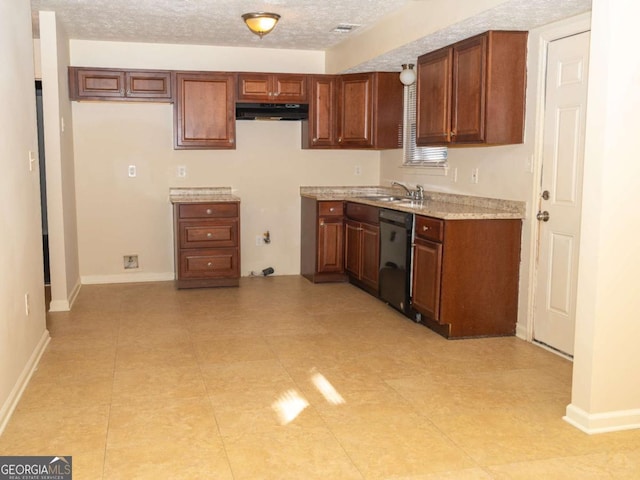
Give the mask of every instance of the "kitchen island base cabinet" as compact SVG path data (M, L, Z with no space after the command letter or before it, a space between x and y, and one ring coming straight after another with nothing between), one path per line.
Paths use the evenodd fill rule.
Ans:
M416 215L416 239L414 249L412 307L421 314L422 323L448 338L514 335L516 329L520 254L521 220L442 220Z
M301 202L301 275L314 283L333 282L343 282L347 280L344 268L344 220L343 213L345 204L341 201L320 201L307 197L302 197Z
M239 229L239 202L215 202L213 203L175 203L174 208L174 220L176 255L176 288L193 288L227 286L238 286L240 274Z

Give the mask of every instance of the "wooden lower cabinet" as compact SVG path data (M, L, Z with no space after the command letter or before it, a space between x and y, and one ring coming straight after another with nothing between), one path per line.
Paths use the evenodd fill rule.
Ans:
M449 338L514 335L516 329L521 231L521 220L442 220L417 215L416 223L413 266L412 307L422 315L421 321L430 328Z
M378 208L366 205L348 202L346 206L345 237L345 269L351 282L361 287L373 295L378 296L379 281L380 237L378 214Z
M239 285L240 269L240 233L239 202L215 202L211 203L175 203L174 209L175 250L176 262L176 288L191 288L225 286L235 286Z
M340 201L320 201L307 197L302 197L301 202L301 275L315 283L326 282L346 281L347 277L344 268L344 203Z

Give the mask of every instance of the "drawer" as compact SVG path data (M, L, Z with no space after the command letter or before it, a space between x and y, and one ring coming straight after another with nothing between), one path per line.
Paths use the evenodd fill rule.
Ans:
M209 221L179 221L180 241L180 248L193 248L234 247L238 246L238 220L234 219L222 219L217 221L213 220Z
M319 201L318 204L318 216L342 216L344 208L344 203L340 201Z
M375 225L379 224L379 208L373 206L357 203L351 202L347 202L346 207L346 216L351 219Z
M178 204L178 219L201 218L221 218L238 217L239 213L238 202L221 202L219 203L190 203Z
M444 226L444 221L439 219L417 215L415 216L415 235L421 238L438 242L443 242Z
M180 253L179 262L179 278L184 279L195 278L200 279L224 277L233 277L239 275L238 252L238 248L225 248L221 249L213 249L185 250Z

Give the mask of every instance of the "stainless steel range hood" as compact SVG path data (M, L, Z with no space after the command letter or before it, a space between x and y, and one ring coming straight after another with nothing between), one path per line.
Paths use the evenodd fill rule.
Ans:
M236 103L236 119L241 120L287 120L291 121L308 119L308 104L284 104L262 103Z

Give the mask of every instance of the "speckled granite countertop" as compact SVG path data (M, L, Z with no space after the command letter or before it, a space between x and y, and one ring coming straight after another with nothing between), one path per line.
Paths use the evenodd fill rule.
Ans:
M174 187L170 189L169 199L171 203L194 203L217 202L239 202L240 198L233 195L231 187Z
M405 192L401 189L379 186L351 187L300 187L300 195L320 200L347 200L384 208L408 212L448 220L477 219L523 219L525 215L525 203L516 201L425 191L423 201L404 202L400 203L380 201L363 197L379 195L391 195L405 197Z

